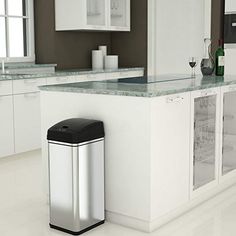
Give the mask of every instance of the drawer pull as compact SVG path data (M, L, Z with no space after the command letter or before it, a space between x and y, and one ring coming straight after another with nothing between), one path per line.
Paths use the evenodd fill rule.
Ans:
M64 77L60 77L62 78L56 78L56 80L60 82L65 81L69 80L68 79Z
M229 89L229 91L236 91L236 86L230 86Z
M236 22L232 22L232 27L236 27Z
M28 93L23 95L25 96L23 97L28 98L36 98L38 95L38 93Z
M36 84L37 82L36 78L35 80L30 79L28 80L24 80L24 83L28 85Z
M128 72L120 72L120 76L125 77L126 76L130 76L130 73Z
M182 97L178 96L176 97L168 97L166 101L168 102L166 103L177 103L182 101L185 99Z
M212 90L206 90L208 91L203 91L201 92L201 96L205 96L214 95L216 94L216 92Z

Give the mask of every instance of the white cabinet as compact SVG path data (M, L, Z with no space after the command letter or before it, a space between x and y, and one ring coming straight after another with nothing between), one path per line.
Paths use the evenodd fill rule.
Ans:
M151 205L152 211L152 219L155 219L167 213L188 202L189 198L189 170L190 160L189 156L190 150L190 93L186 93L180 94L166 96L153 99L151 107L151 145L152 150L151 157L151 170L152 168L151 177L152 181L151 185L152 187L151 191L152 201Z
M0 81L0 96L7 95L11 95L12 93L12 81Z
M218 183L219 158L219 154L220 112L220 89L216 88L204 90L199 91L195 91L191 93L191 138L190 175L190 186L191 190L190 193L192 197L193 197L217 185Z
M35 93L30 93L14 95L14 118L15 140L15 152L17 153L24 152L41 148L40 131L40 96L39 92L33 92Z
M64 0L55 0L55 15L56 29L57 31L70 30L83 30L122 31L130 31L130 0L75 0L71 0L68 2Z
M226 0L225 3L225 12L227 13L231 13L236 12L236 1L234 0Z
M220 152L221 156L220 161L220 180L223 181L236 175L236 85L231 85L227 86L221 87L221 108L222 106L221 115L222 124L221 127L221 133Z
M47 85L60 84L72 83L76 82L76 80L73 76L67 77L59 76L61 77L48 77L47 80Z
M39 90L38 86L45 85L46 83L46 78L36 78L34 79L27 79L17 80L13 80L13 94L29 93L34 92L38 92Z
M1 112L0 119L0 130L1 128L0 137L0 157L2 157L14 154L14 140L13 121L13 105L12 96L0 96L0 108Z

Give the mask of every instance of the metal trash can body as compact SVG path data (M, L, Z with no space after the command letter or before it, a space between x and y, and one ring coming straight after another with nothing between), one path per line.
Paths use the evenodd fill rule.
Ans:
M104 130L102 122L82 119L71 119L59 123L48 130L49 160L49 176L50 210L50 227L72 234L80 234L103 223L105 218L104 213ZM66 142L61 141L66 140Z

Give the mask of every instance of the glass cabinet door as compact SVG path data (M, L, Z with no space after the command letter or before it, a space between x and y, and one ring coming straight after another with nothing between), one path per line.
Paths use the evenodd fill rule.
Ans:
M105 26L106 24L106 4L106 0L87 0L87 25L96 26Z
M127 2L131 0L110 0L110 6L111 22L111 26L122 27L128 27L128 15L127 17L129 2Z
M236 92L226 92L228 93L224 93L223 112L223 139L222 160L222 174L224 175L236 169L236 144L235 146L236 140L236 103Z
M209 183L214 180L215 180L216 176L215 172L216 166L216 147L215 149L216 141L216 100L217 98L215 94L210 96L195 98L194 103L194 137L193 170L193 186L194 190L195 190Z

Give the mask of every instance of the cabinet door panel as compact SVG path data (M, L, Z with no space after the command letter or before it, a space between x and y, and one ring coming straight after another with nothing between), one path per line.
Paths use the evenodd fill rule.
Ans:
M46 78L37 78L33 79L15 80L13 82L13 94L30 93L34 92L38 92L39 90L38 86L45 85L46 85Z
M0 96L9 95L13 94L12 93L12 81L0 81Z
M232 91L234 92L227 92L223 94L223 129L222 146L223 144L222 153L222 175L226 175L227 173L231 172L236 169L236 101L236 91Z
M151 191L152 203L152 218L155 219L188 202L189 198L189 172L190 158L189 159L190 150L190 93L183 94L173 95L170 96L153 99L152 107L151 134L152 159L151 164L152 187Z
M212 181L216 178L215 174L216 144L216 95L212 95L210 96L195 98L194 103L194 157L193 161L194 169L194 174L193 179L194 190Z
M191 192L190 190L191 197L196 197L214 187L218 184L219 170L219 160L220 156L219 154L220 132L220 89L218 88L209 89L191 92L191 157L190 180Z
M1 128L0 137L0 157L2 157L14 154L14 140L13 121L13 105L12 96L0 96L0 110L2 111L0 117L0 130Z
M106 24L106 12L107 0L87 0L87 25L96 26L105 26Z
M112 29L116 30L120 30L125 29L130 30L130 0L110 0L110 24Z
M39 93L27 93L29 94L14 95L14 107L15 139L15 150L18 154L18 152L23 152L32 150L40 148L41 144L40 139L40 100Z

